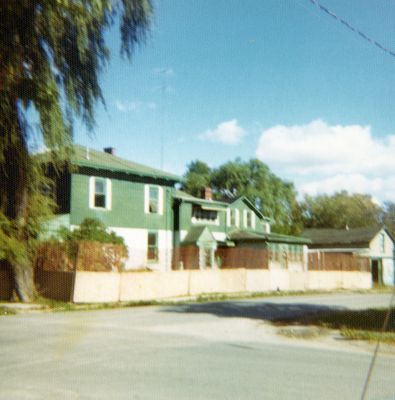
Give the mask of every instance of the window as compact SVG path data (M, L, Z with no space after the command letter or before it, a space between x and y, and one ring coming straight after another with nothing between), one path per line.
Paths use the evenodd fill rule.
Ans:
M250 228L254 229L255 227L255 215L253 211L249 210L244 210L244 227L246 228Z
M381 253L385 253L385 235L386 234L382 233L380 235L380 247Z
M159 209L159 188L154 186L150 186L149 189L149 212L152 213L158 213Z
M146 185L145 188L145 212L151 214L162 214L162 189L160 186L150 185Z
M147 260L150 261L158 261L158 237L157 232L149 232L148 235L147 255Z
M251 212L248 212L247 210L246 217L246 227L252 227L252 217Z
M106 209L111 209L111 182L108 178L90 177L90 198L89 200L91 208Z
M228 209L228 226L235 226L233 227L239 226L239 213L238 209Z
M218 215L218 211L213 210L209 210L201 209L203 208L199 205L193 205L192 212L192 221L195 222L216 223L217 221Z

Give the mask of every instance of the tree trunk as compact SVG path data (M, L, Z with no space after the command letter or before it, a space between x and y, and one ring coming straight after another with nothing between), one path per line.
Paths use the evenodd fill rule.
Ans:
M18 299L23 302L30 302L33 300L35 292L34 287L34 278L33 269L29 264L24 265L20 265L12 264L11 267L11 281L13 289L12 294L13 296L15 293Z
M18 262L7 260L10 272L11 286L19 299L24 302L32 301L34 292L33 269L28 260L28 235L26 227L28 208L29 166L29 156L22 126L19 120L16 100L13 101L7 98L9 109L8 117L0 127L0 139L3 145L3 153L4 157L0 165L0 209L8 219L14 225L15 229L14 234L21 245L22 261Z

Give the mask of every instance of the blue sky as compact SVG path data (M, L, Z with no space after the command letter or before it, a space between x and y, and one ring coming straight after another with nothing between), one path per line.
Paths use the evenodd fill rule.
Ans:
M97 125L93 136L89 137L81 126L76 129L75 142L98 149L108 146L115 147L119 156L182 175L189 161L200 159L214 167L240 156L244 161L257 156L283 179L293 181L300 193L331 193L341 189L372 194L378 201L395 200L395 62L395 58L377 48L323 12L309 0L165 0L155 2L154 24L146 43L137 49L132 63L119 59L119 34L115 29L106 35L112 54L111 63L102 76L102 84L107 110L98 104L96 112ZM395 51L395 3L391 0L320 0L323 5L384 46Z

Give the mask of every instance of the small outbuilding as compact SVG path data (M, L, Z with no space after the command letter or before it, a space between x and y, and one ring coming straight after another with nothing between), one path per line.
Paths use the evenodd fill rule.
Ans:
M308 229L303 232L302 236L311 240L311 244L308 245L310 252L318 251L323 252L350 253L359 256L369 257L370 261L370 265L372 276L372 282L379 285L395 285L395 270L394 266L395 242L394 238L385 226L374 226L374 227L350 229Z

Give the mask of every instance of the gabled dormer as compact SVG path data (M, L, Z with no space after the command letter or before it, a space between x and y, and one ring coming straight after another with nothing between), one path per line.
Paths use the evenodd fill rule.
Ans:
M230 232L236 230L248 230L266 233L270 233L272 220L261 213L246 196L242 196L228 204L226 220L227 231Z

